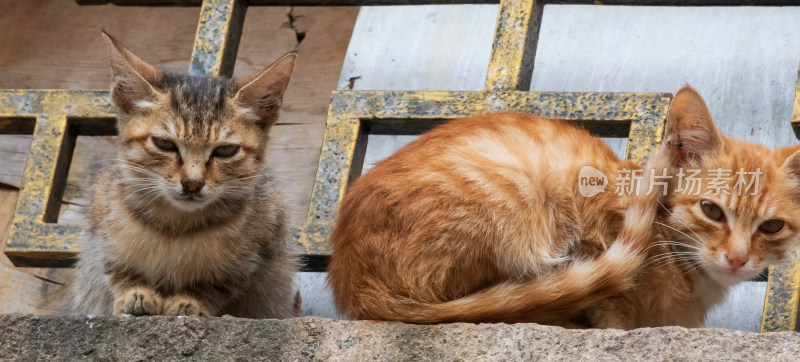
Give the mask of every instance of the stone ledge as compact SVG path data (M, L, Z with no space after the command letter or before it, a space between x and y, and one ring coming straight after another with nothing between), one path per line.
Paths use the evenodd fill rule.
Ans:
M570 330L533 324L449 324L430 326L409 325L400 323L360 321L342 321L310 317L285 320L249 320L233 318L112 317L0 315L0 359L37 360L117 359L128 360L154 359L159 360L193 359L200 360L338 360L351 361L374 360L594 360L796 360L800 353L800 333L788 332L763 334L719 329L649 328L627 332L616 330Z

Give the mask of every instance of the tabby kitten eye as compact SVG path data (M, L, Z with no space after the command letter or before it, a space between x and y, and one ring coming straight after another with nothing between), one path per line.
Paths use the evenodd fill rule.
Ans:
M171 141L161 138L153 136L151 136L151 138L154 144L160 149L164 151L170 152L174 152L178 150L178 149L175 143Z
M701 200L700 203L701 208L705 214L707 216L713 220L721 222L725 220L725 216L724 213L720 207L712 202L705 200Z
M766 234L774 234L782 230L784 226L784 221L776 219L772 219L765 222L761 224L758 228L759 231Z
M226 158L230 157L236 154L239 150L241 146L235 145L227 145L218 147L213 151L212 155L213 157Z

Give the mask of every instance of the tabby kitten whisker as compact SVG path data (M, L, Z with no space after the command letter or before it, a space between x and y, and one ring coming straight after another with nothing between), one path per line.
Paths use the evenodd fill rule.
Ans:
M121 164L117 164L106 166L109 167L116 167L135 170L149 175L163 178L164 176L152 170L148 170L144 168L140 165L129 161L119 160L115 162L125 162Z
M232 181L240 181L255 178L263 176L261 175L252 175L254 176L242 177L233 177L223 180L223 182L234 180Z

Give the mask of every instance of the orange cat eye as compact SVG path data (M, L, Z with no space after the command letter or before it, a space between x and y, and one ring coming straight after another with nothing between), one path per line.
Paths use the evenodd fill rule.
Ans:
M712 202L707 200L701 200L700 203L701 208L705 214L707 216L713 220L721 222L725 221L725 216L723 211L719 206Z
M773 234L778 232L782 230L785 224L783 220L773 219L774 220L769 220L761 224L758 228L759 231L766 234Z

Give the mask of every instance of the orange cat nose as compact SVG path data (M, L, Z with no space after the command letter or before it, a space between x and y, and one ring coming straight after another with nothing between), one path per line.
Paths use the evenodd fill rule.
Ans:
M185 180L182 180L181 182L184 194L185 193L195 193L200 191L204 185L204 181L202 180L189 179Z
M740 254L736 253L736 254L731 253L725 255L728 262L731 267L733 272L737 271L740 268L750 260L746 254Z

